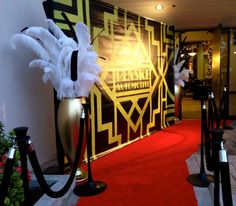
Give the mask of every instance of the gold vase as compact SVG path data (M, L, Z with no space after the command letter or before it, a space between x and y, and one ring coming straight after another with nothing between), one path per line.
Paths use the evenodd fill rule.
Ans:
M79 138L83 138L83 143L78 168L76 174L76 182L79 182L84 180L87 179L87 173L81 170L80 167L81 166L86 148L86 138L82 137L80 137L80 123L81 117L83 110L83 104L85 100L84 98L65 98L60 101L58 109L57 120L58 130L61 142L66 156L71 166L73 165L74 160L77 149L77 144L79 140Z

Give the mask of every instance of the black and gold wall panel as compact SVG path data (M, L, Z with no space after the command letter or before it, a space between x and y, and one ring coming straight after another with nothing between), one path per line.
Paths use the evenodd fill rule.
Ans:
M64 30L67 35L70 35L69 27L64 21L61 12L65 12L68 17L73 24L80 21L84 22L89 26L92 39L96 38L93 43L94 48L100 57L98 61L103 70L100 77L100 82L93 87L90 95L91 111L92 149L94 157L119 148L139 138L164 128L170 124L173 120L174 114L174 84L172 67L173 55L173 27L156 22L108 4L98 1L81 0L61 1L53 1L53 18L57 25Z

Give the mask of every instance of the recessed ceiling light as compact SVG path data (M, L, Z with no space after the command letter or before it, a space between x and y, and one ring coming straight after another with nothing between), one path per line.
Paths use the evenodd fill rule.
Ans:
M155 9L159 11L164 9L164 8L163 4L157 4L155 7Z

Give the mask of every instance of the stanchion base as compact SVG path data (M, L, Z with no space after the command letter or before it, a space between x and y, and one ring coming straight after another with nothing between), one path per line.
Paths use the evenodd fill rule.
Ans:
M208 187L210 183L213 183L214 181L214 176L212 175L208 175L204 173L200 173L198 174L193 174L188 177L187 180L189 183L195 186L202 187Z
M224 126L223 124L223 129L226 130L232 130L234 128L226 124Z
M99 194L103 192L104 192L107 187L108 186L104 183L100 181L88 181L90 182L86 182L78 185L74 188L74 193L79 196L91 196Z

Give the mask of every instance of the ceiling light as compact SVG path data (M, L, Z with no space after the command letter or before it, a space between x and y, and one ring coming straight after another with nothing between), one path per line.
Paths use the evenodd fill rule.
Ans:
M155 9L159 11L164 9L164 8L163 4L158 4L154 7L157 8Z

